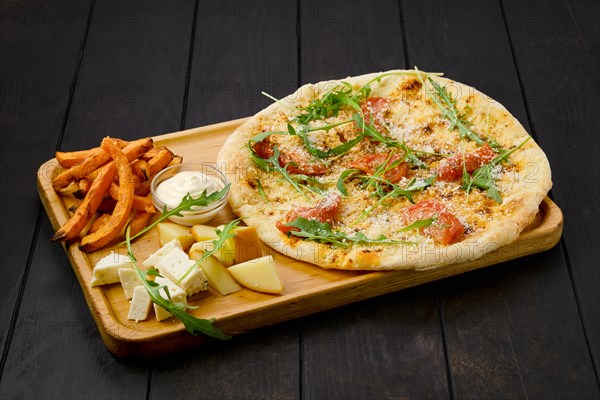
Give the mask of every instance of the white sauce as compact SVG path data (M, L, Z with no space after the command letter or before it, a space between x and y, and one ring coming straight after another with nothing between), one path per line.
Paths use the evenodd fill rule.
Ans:
M219 180L216 178L197 171L183 171L178 173L174 176L160 183L156 189L156 195L160 201L170 207L175 207L180 204L184 196L189 193L194 198L199 196L206 190L207 194L219 191L222 187Z

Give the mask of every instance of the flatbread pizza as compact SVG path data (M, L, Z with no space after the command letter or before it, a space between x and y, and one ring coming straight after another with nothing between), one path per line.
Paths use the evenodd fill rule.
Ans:
M445 78L438 74L415 70L391 71L305 85L292 94L274 103L245 122L227 139L218 156L218 162L232 182L230 204L234 212L257 231L264 243L288 256L327 268L354 270L425 270L474 259L516 240L521 231L534 220L541 202L551 187L551 173L547 157L522 126L502 105L471 87Z

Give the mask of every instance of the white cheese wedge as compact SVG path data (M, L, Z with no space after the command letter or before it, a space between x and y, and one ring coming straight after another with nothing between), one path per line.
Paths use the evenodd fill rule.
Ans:
M152 267L156 265L161 259L175 248L180 248L181 250L181 245L177 239L173 239L147 258L142 264L147 267Z
M141 286L136 286L133 291L132 298L128 315L128 320L133 320L137 322L144 320L147 318L150 311L152 302L150 297L145 287Z
M238 283L250 289L261 292L272 293L279 294L283 292L283 286L277 273L275 264L271 255L266 256L235 265L229 268L228 271Z
M174 302L181 302L187 305L186 293L182 289L169 279L162 277L156 277L154 281L160 285L164 285L168 288L171 299ZM170 313L163 308L155 304L154 303L154 308L155 314L157 321L161 321L171 317L171 313ZM161 288L159 293L163 298L168 300L168 297L164 289L165 288Z
M119 279L123 288L126 299L131 299L133 295L134 289L139 286L142 286L142 283L139 278L135 270L130 268L120 268L118 271Z
M195 267L180 283L179 281L191 267L195 264L181 248L174 248L157 263L155 267L163 276L174 282L185 291L187 295L191 295L207 289L208 285L208 281L204 273L201 268Z
M94 267L91 285L96 286L107 284L115 283L119 282L119 269L124 268L133 268L133 267L128 256L111 252L111 254L99 260Z

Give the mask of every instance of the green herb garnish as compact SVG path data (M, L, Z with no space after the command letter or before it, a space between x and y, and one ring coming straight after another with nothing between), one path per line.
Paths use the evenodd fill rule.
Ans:
M518 145L512 149L507 151L504 151L487 164L484 165L473 172L472 176L469 176L463 163L462 187L467 193L467 197L473 187L477 187L486 191L486 196L501 204L503 200L496 186L492 171L493 168L505 161L516 151L522 147L532 137L528 137Z
M418 220L407 226L399 230L398 232L406 232L414 230L418 230L427 227L431 225L436 221L437 217L433 217L431 218L430 218Z
M231 231L240 223L240 219L235 220L231 221L223 227L223 230L215 229L215 231L217 234L218 238L212 241L213 247L210 251L203 251L203 256L199 259L191 266L186 271L175 283L178 284L182 281L199 265L222 248L222 247L227 240L236 236L236 234Z
M296 191L298 191L303 197L308 198L300 186L300 185L287 170L288 165L293 163L289 163L282 167L279 164L279 160L280 152L277 146L273 146L273 155L266 159L259 157L254 150L251 145L251 140L247 144L248 149L251 153L251 157L254 162L258 167L266 172L275 171L279 172L282 175L283 179L292 185Z
M348 248L354 244L413 244L412 242L408 242L390 239L383 234L376 238L369 238L361 232L357 232L353 237L341 231L333 230L330 224L326 222L321 222L317 220L310 220L303 217L297 217L295 220L285 225L299 229L299 231L295 230L290 231L290 235L299 237L321 243L330 244L336 247Z
M432 184L438 175L433 175L426 179L421 180L412 179L407 186L401 187L386 180L380 177L368 176L367 177L381 182L388 187L391 187L391 190L386 192L383 186L379 185L375 192L380 198L377 202L362 212L358 219L350 225L355 225L364 220L374 209L383 204L386 199L396 197L406 197L411 203L415 203L411 195L421 191Z
M145 271L140 269L137 264L137 260L131 247L130 228L127 226L125 243L127 244L128 254L135 271L138 277L147 291L153 303L157 304L169 312L183 323L187 331L194 335L202 334L219 339L230 339L231 337L213 325L215 319L206 320L197 318L187 313L185 309L196 308L187 305L181 302L173 302L167 287L148 279L148 276L160 276L156 270L152 269ZM167 300L159 293L162 288L166 294Z
M258 192L265 201L266 202L268 203L269 201L264 190L261 182L260 179L257 179L257 190Z
M339 177L336 186L342 195L347 196L348 196L348 193L344 185L344 180L348 178L348 177L362 171L354 169L350 169L342 172Z
M446 90L446 89L434 81L431 77L427 77L427 79L434 88L434 92L430 92L433 101L441 112L443 117L449 121L451 130L458 130L460 137L466 137L481 145L481 144L485 143L484 139L470 129L471 123L465 118L467 113L459 114L456 108L456 102ZM415 68L419 79L424 88L425 87L425 83L416 67Z
M229 190L230 184L228 183L219 191L208 194L205 189L198 197L192 197L189 193L184 196L179 205L169 211L166 204L163 209L162 214L159 218L129 239L133 240L141 236L169 217L174 216L182 217L181 211L190 211L195 206L204 207L214 202L221 200ZM125 245L125 241L120 243Z

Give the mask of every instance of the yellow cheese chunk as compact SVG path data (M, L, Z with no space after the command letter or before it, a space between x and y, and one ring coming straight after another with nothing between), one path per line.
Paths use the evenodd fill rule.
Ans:
M194 239L192 235L189 231L189 228L184 226L169 222L160 222L157 226L161 247L174 239L178 240L183 250L187 250L194 243Z
M228 271L217 259L210 255L206 260L199 264L207 278L210 287L211 287L223 295L226 295L237 291L241 289L237 282L232 278ZM197 261L205 254L202 250L198 250L190 253L190 259Z
M261 292L279 294L283 292L283 286L277 273L275 264L271 255L263 257L232 266L227 271L232 275L234 279L244 286L250 289Z

